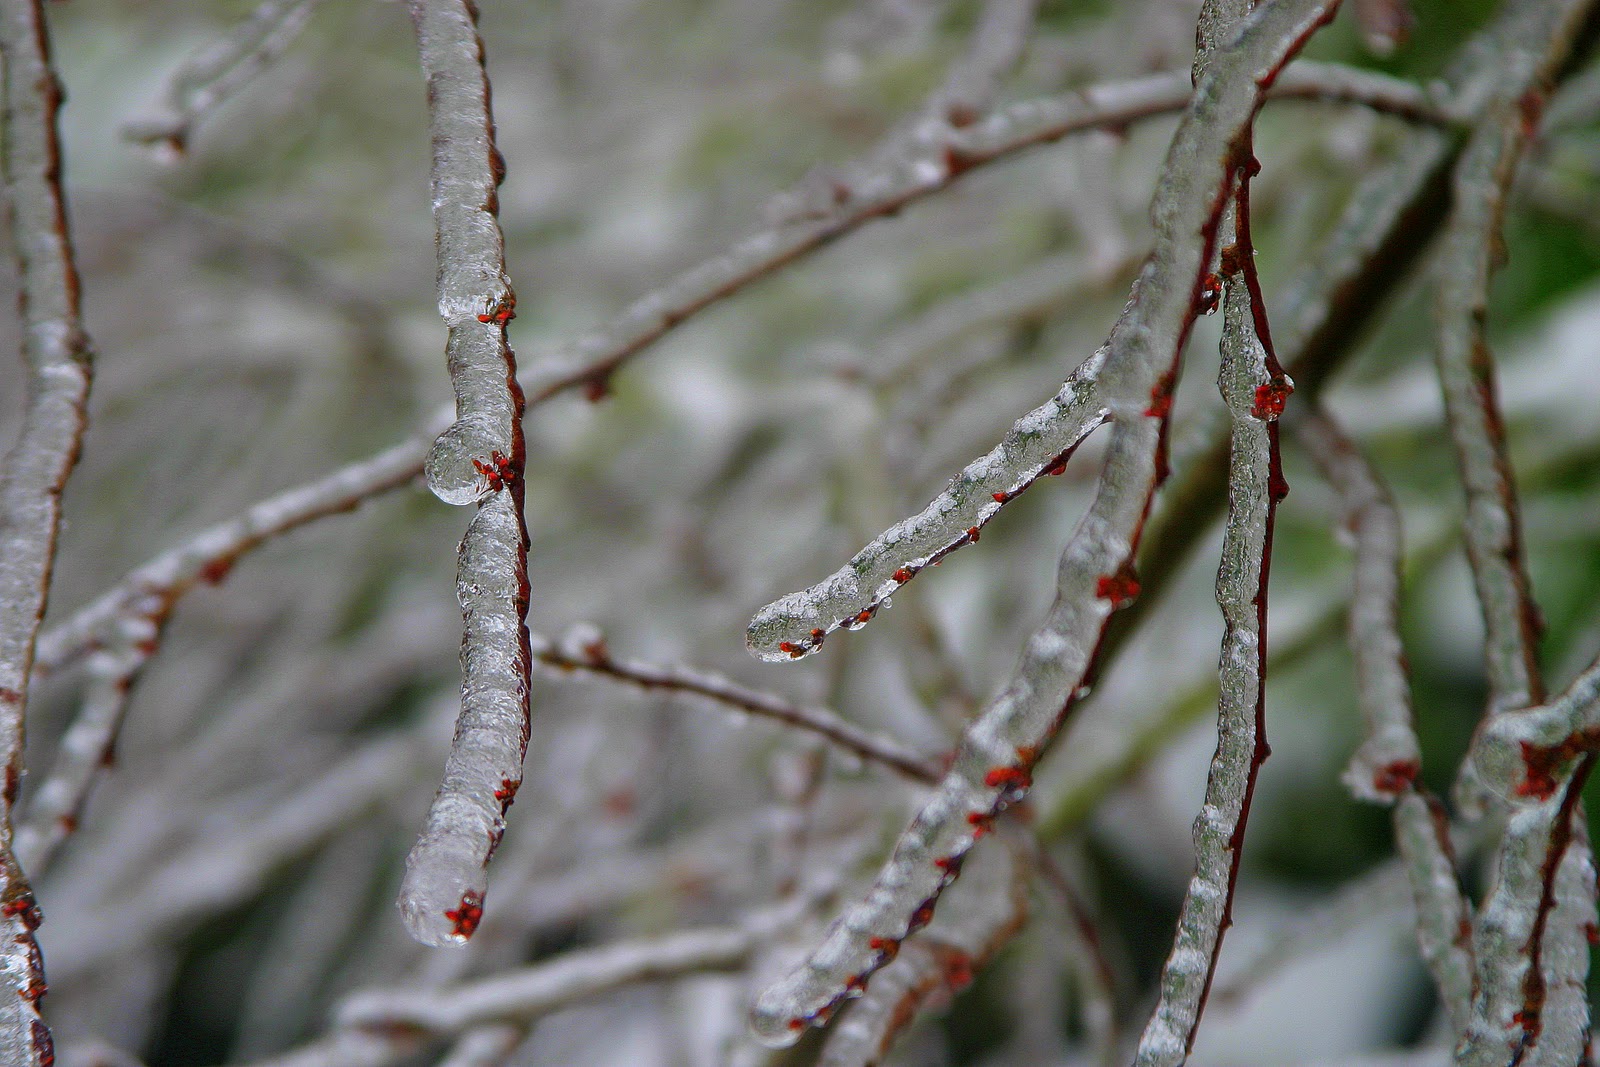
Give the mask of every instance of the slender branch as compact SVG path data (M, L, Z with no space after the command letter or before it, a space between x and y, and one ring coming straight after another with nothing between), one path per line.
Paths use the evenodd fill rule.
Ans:
M216 43L185 61L171 80L158 114L126 123L122 135L137 144L160 145L174 156L184 155L196 126L211 116L252 79L276 61L297 39L320 0L267 0Z
M791 1044L805 1027L824 1023L843 999L859 992L905 938L931 920L934 906L988 820L1027 792L1033 764L1066 718L1093 663L1096 648L1111 611L1137 593L1129 565L1157 483L1168 412L1166 398L1201 296L1202 276L1212 257L1215 229L1234 166L1234 140L1250 126L1276 73L1338 5L1328 0L1281 0L1258 9L1244 35L1200 87L1174 139L1152 212L1157 227L1153 249L1131 300L1107 341L1104 385L1114 424L1099 493L1063 554L1056 602L1046 622L1028 643L1012 679L965 734L949 774L906 831L867 897L849 909L802 965L762 994L752 1018L758 1037L771 1044Z
M1395 838L1414 897L1418 945L1458 1034L1464 1033L1470 1019L1476 967L1470 935L1473 914L1457 875L1447 816L1440 802L1420 784L1421 749L1413 724L1409 682L1399 628L1399 594L1403 553L1399 514L1388 490L1375 471L1327 413L1315 408L1296 425L1308 452L1340 496L1347 524L1355 536L1354 586L1348 624L1348 643L1354 659L1358 698L1366 724L1366 737L1343 776L1354 795L1370 801L1394 803Z
M369 991L354 995L338 1009L340 1027L364 1029L416 1028L435 1033L452 1034L489 1023L503 1022L524 1023L576 1001L634 983L677 977L689 973L732 969L744 965L756 941L756 931L747 925L694 930L570 952L550 962L443 990Z
M92 356L80 315L78 282L61 183L58 123L61 89L50 61L49 36L41 5L35 0L17 0L0 11L0 59L4 78L0 168L20 287L23 360L27 368L27 400L20 437L0 465L0 767L0 943L0 1060L17 1065L50 1064L54 1057L51 1035L37 1007L45 991L43 966L33 932L40 919L28 880L12 851L12 810L23 771L25 719L38 630L47 605L60 523L60 497L78 456L85 425Z
M815 735L863 759L888 768L912 780L926 784L937 783L941 776L939 761L915 754L891 739L863 729L826 707L801 705L774 694L750 688L716 674L674 665L663 666L615 658L598 634L584 641L581 648L569 650L541 635L529 635L534 660L563 676L574 672L601 677L649 691L663 691L686 694L749 714L764 717Z
M495 142L483 45L476 28L476 9L466 0L413 0L411 6L427 87L433 154L432 189L437 238L439 310L448 327L447 355L458 415L430 449L425 466L429 487L445 503L479 505L459 548L457 594L464 618L462 708L440 789L409 857L398 904L409 931L424 944L465 943L481 918L487 883L486 869L505 827L505 814L520 784L530 728L531 655L525 621L528 606L527 535L523 512L523 399L505 332L516 302L505 273L503 239L497 218L497 189L505 170Z
M1231 914L1245 833L1259 770L1270 752L1265 735L1268 581L1276 504L1287 492L1279 453L1277 420L1293 387L1274 354L1255 263L1249 212L1250 179L1258 168L1248 127L1238 137L1234 196L1218 220L1224 310L1219 388L1232 422L1227 518L1215 593L1225 624L1219 668L1218 738L1201 811L1193 825L1197 866L1181 908L1174 945L1161 975L1159 999L1135 1052L1138 1067L1175 1067L1191 1053ZM1248 0L1207 0L1200 13L1195 77L1201 80L1218 60L1218 42L1229 39L1251 9Z
M304 854L363 815L390 803L414 779L418 747L412 736L384 738L338 760L313 779L299 785L271 807L228 822L171 857L138 885L120 890L115 907L99 910L79 924L55 930L51 943L52 963L60 983L84 981L116 955L161 942L205 917L237 905L291 858Z

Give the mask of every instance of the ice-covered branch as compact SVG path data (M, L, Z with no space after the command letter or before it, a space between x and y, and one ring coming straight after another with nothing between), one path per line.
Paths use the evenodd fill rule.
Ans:
M432 188L437 240L439 310L448 327L447 358L456 400L456 420L434 442L424 466L430 489L448 504L479 503L459 548L457 595L464 617L462 708L441 786L407 862L398 905L412 935L429 945L466 942L481 919L489 862L503 833L505 813L519 787L529 735L531 658L525 621L528 603L527 536L523 512L523 398L505 331L516 304L505 270L497 191L505 166L495 143L483 46L476 27L476 9L466 0L413 0L411 7L426 81L433 148Z
M159 626L147 618L128 619L114 643L90 656L86 669L88 680L81 707L59 744L55 765L42 784L31 794L25 817L16 834L15 851L19 861L37 876L48 868L57 850L77 825L97 773L109 763L135 678L156 648L159 638Z
M135 143L161 146L176 157L184 154L196 126L234 96L243 86L278 59L299 36L319 0L267 0L216 43L186 61L172 79L159 113L126 123L122 135Z
M1594 6L1589 0L1547 0L1524 5L1501 43L1496 77L1487 85L1486 116L1466 148L1454 174L1454 207L1445 232L1437 273L1438 346L1436 357L1451 435L1467 500L1465 537L1485 627L1485 658L1489 690L1489 722L1543 700L1538 661L1539 618L1525 570L1517 504L1496 396L1495 374L1483 324L1506 198L1520 157L1536 129L1540 104ZM1474 930L1478 980L1469 1030L1458 1045L1458 1060L1473 1067L1525 1062L1578 1063L1588 1041L1589 1011L1585 988L1589 951L1587 933L1596 924L1594 868L1577 794L1592 762L1585 757L1565 783L1512 814L1500 845L1498 869Z
M339 1008L338 1023L345 1028L417 1028L436 1033L458 1033L468 1028L494 1022L526 1022L583 998L592 997L629 984L671 978L692 973L738 968L745 962L758 937L750 925L701 929L570 952L552 961L443 990L371 991L354 995Z
M48 29L38 0L20 0L0 10L0 60L4 77L0 164L19 286L23 362L26 366L26 405L19 438L0 464L0 765L4 771L0 796L0 1052L0 1059L16 1065L48 1065L54 1058L51 1035L37 1008L45 989L44 971L33 932L40 919L26 875L13 854L12 810L23 771L25 722L38 630L47 605L60 523L60 498L78 455L85 424L92 359L80 316L78 282L61 183L58 111L63 94L50 61Z
M1066 717L1089 672L1110 612L1138 593L1129 565L1161 471L1168 390L1202 294L1218 218L1237 165L1236 140L1250 125L1275 74L1338 5L1326 0L1282 0L1259 8L1246 31L1200 87L1173 141L1153 207L1155 243L1129 304L1107 340L1102 384L1106 408L1116 416L1099 492L1061 558L1057 599L1045 623L1027 644L1012 679L966 732L945 781L901 837L867 898L848 909L806 961L760 996L752 1019L758 1037L773 1044L792 1043L806 1026L823 1024L843 999L859 993L905 938L927 924L941 892L955 877L968 850L993 817L1028 790L1033 764Z
M1249 129L1238 137L1234 197L1219 219L1223 313L1219 388L1232 423L1227 516L1215 594L1225 622L1219 668L1218 739L1200 812L1193 826L1197 866L1180 911L1173 949L1162 971L1159 999L1134 1054L1138 1067L1170 1067L1184 1062L1192 1048L1231 913L1245 833L1258 774L1270 751L1264 732L1268 578L1276 504L1288 492L1280 464L1277 420L1293 387L1274 355L1255 264L1249 220L1249 181L1257 168ZM1208 0L1200 12L1196 77L1202 80L1218 60L1219 42L1229 39L1250 8L1247 0Z
M1458 1034L1464 1032L1470 1018L1475 964L1470 936L1472 912L1458 879L1447 817L1440 802L1420 785L1421 751L1413 724L1409 682L1399 628L1399 595L1403 549L1399 515L1388 490L1374 470L1328 414L1315 407L1296 424L1308 452L1340 497L1346 524L1354 536L1354 579L1348 632L1366 735L1343 776L1355 796L1371 801L1393 803L1396 841L1415 900L1418 944Z
M666 666L616 658L597 632L572 649L538 634L529 634L534 661L563 675L575 672L608 679L648 691L662 691L689 695L750 715L766 718L817 736L865 760L884 766L921 783L936 783L940 778L939 761L915 754L892 739L861 728L828 708L795 703L775 694L747 687L717 674L679 666Z
M953 889L931 925L919 937L905 944L893 963L887 965L829 1036L820 1058L821 1067L870 1067L881 1062L897 1038L927 1010L964 989L994 953L1020 929L1027 917L1027 862L1017 834L1001 833L975 853L973 872Z
M138 566L102 595L41 635L35 665L37 676L58 671L89 652L114 642L117 629L142 619L161 625L179 600L197 585L222 582L238 559L273 538L320 519L354 510L365 500L413 481L421 472L429 440L418 436L325 476L262 500L237 516L207 528Z

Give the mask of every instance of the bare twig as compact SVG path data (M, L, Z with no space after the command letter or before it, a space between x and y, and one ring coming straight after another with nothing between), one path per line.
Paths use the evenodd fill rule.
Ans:
M185 154L195 128L287 50L299 36L319 0L267 0L220 40L186 61L173 76L158 114L126 123L123 136L138 144L161 146L176 157Z
M792 1043L807 1026L824 1024L841 1001L860 991L906 937L927 924L938 899L988 820L1027 791L1037 757L1059 729L1084 682L1109 615L1138 592L1129 564L1159 478L1171 381L1202 295L1203 274L1211 259L1216 224L1235 164L1234 141L1252 122L1275 75L1338 4L1290 0L1262 7L1214 75L1203 82L1173 142L1154 209L1155 243L1130 303L1107 340L1103 385L1114 425L1100 491L1062 556L1056 602L1042 628L1029 640L1013 678L965 734L948 776L905 831L868 897L850 908L803 964L760 996L752 1020L759 1038L774 1044Z
M449 329L447 353L458 418L435 441L425 463L429 487L446 503L479 505L459 548L457 595L464 617L462 707L442 783L408 862L398 904L412 936L430 945L466 942L481 918L487 883L486 869L504 830L506 812L520 783L529 736L531 655L525 621L528 606L527 535L523 513L525 448L521 426L523 399L505 332L516 302L505 273L503 240L497 218L497 189L505 169L495 142L483 45L476 28L476 9L465 0L415 0L411 5L427 87L433 149L432 194L437 236L439 310Z
M747 687L716 674L674 665L663 666L615 658L597 632L575 649L568 649L541 635L529 635L535 661L562 674L575 672L605 678L648 691L664 691L694 696L744 713L767 718L820 737L865 760L893 770L906 777L925 784L935 783L940 779L939 761L912 753L893 740L860 728L826 707L801 705L776 695Z
M24 729L37 635L47 604L60 522L60 497L76 461L84 429L91 370L90 344L81 324L78 285L61 182L58 119L61 89L49 59L49 37L41 5L33 0L7 4L0 16L0 62L4 66L3 139L0 164L19 280L23 359L27 367L27 404L20 436L0 467L0 760L4 780L0 790L0 942L0 1059L20 1066L53 1062L52 1039L37 1007L46 987L34 930L40 919L29 883L12 850L12 809L23 770Z

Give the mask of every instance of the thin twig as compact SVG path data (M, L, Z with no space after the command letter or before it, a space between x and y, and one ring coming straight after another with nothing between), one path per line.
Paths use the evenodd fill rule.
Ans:
M687 694L751 715L762 716L820 737L858 757L893 770L909 779L925 784L937 783L941 776L940 761L915 754L892 739L861 728L828 708L795 703L777 695L748 687L716 674L676 665L659 665L615 658L597 632L572 650L541 635L529 634L534 660L564 675L575 672L608 679L648 691L663 691Z
M25 721L37 635L48 601L60 522L60 497L76 461L84 429L92 358L80 315L78 282L61 183L58 122L61 88L50 62L48 30L37 0L19 0L0 11L0 64L5 69L0 167L20 286L22 357L27 367L27 401L20 437L0 465L0 767L0 942L0 1060L17 1065L50 1064L54 1055L50 1032L39 1014L38 1003L45 991L43 967L33 932L40 918L27 877L12 852L12 809L23 771Z
M347 1028L418 1028L437 1034L452 1034L493 1022L527 1022L575 1001L635 983L676 977L691 973L734 969L744 964L759 935L750 925L692 930L570 952L550 962L445 989L413 991L369 991L352 996L338 1009L338 1025Z
M951 891L950 898L925 933L907 944L829 1036L820 1056L821 1067L868 1067L880 1063L896 1041L925 1011L947 1001L966 987L991 957L1020 930L1027 918L1028 861L1022 833L1004 832L979 859L971 876Z

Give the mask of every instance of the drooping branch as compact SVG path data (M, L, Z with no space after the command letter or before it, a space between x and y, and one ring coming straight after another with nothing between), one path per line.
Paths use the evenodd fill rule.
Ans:
M4 69L0 164L19 286L23 361L26 366L26 406L19 438L0 464L0 768L0 1019L0 1060L19 1065L48 1065L54 1057L51 1035L37 1008L45 989L43 966L33 932L40 918L27 877L13 854L12 811L23 772L25 723L37 637L48 599L60 524L60 498L77 459L84 430L92 357L80 314L78 283L62 186L58 118L62 92L50 60L49 36L40 2L20 0L0 10L0 63Z
M516 302L505 272L503 239L496 215L504 163L495 144L484 49L476 27L476 9L466 0L413 0L411 6L427 88L433 157L431 188L437 237L439 308L448 328L447 357L456 400L456 420L435 440L424 466L430 489L447 504L479 503L458 553L457 596L464 618L462 707L444 776L418 841L408 857L398 905L412 935L427 945L464 943L481 919L489 862L504 831L505 813L520 785L530 726L531 655L525 620L528 605L527 534L523 513L525 448L521 424L523 399L505 332Z
M1355 537L1354 587L1348 621L1348 642L1354 661L1358 699L1365 722L1366 735L1343 777L1357 798L1392 804L1396 842L1415 901L1419 947L1458 1035L1466 1031L1476 977L1471 939L1472 909L1459 883L1447 816L1440 802L1420 784L1421 752L1413 723L1409 684L1399 627L1399 593L1403 552L1399 514L1385 484L1327 412L1314 408L1295 424L1307 451L1341 499L1346 525Z
M216 43L186 61L172 79L158 114L128 122L122 134L133 143L159 145L177 157L185 154L195 128L286 51L298 37L320 0L267 0Z
M348 1028L417 1028L437 1034L451 1034L492 1022L526 1022L578 1000L634 983L671 978L692 973L733 969L744 964L758 936L750 925L695 930L571 952L547 963L498 975L445 990L373 991L353 995L338 1011L338 1024Z
M1012 679L965 733L949 773L899 841L868 897L847 910L804 964L763 993L752 1016L756 1034L770 1044L791 1044L806 1026L823 1024L843 999L859 992L905 938L927 924L942 890L954 879L966 854L989 820L1027 791L1037 756L1060 728L1092 666L1096 648L1111 612L1138 592L1129 565L1160 474L1170 389L1177 362L1202 297L1203 277L1214 251L1215 227L1235 169L1235 140L1250 126L1276 73L1337 7L1337 2L1283 0L1259 8L1243 35L1201 85L1173 141L1154 204L1155 242L1130 303L1108 338L1102 382L1114 426L1095 502L1066 547L1059 572L1057 599L1046 622L1027 644Z

